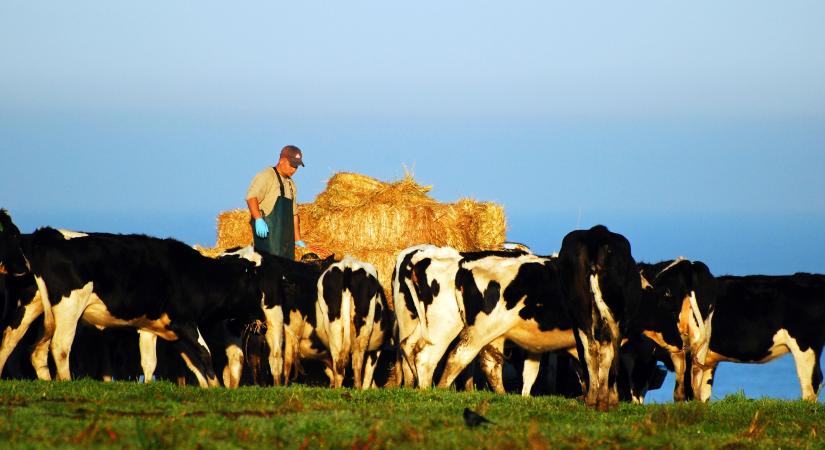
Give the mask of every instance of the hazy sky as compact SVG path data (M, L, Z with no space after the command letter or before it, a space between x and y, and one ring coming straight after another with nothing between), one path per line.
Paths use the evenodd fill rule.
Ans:
M824 271L825 236L825 1L786 1L486 2L307 2L280 6L279 2L49 2L4 0L0 5L0 204L9 209L25 231L41 225L80 227L89 230L143 232L210 244L216 212L240 206L252 175L273 161L280 146L293 143L304 149L307 166L297 174L300 202L311 201L335 171L355 171L386 180L403 176L405 166L442 201L453 201L465 195L502 203L511 221L511 236L551 251L566 231L600 221L627 235L645 260L685 254L714 263L724 271Z

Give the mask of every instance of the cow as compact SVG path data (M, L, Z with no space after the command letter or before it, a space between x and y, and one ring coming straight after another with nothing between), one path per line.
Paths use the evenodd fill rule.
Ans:
M679 256L679 258L652 264L638 263L643 285L643 299L633 328L654 342L667 353L676 375L676 382L674 390L674 401L683 401L690 397L690 392L697 392L701 382L702 370L709 347L717 292L717 282L707 266L699 261L691 261ZM687 376L690 387L686 389L685 372L689 365L692 372ZM642 392L637 392L634 398L639 399Z
M490 355L501 355L506 340L527 351L527 357L524 363L522 395L528 396L538 374L542 354L551 351L568 351L575 348L572 324L565 307L556 258L539 256L518 251L484 251L463 254L455 278L455 291L460 316L464 325L460 333L458 343L448 356L445 369L439 381L439 387L448 387L460 372L486 347L487 356L482 355L482 366L495 391L503 394L504 390L501 380L501 358L490 358Z
M99 328L121 326L137 328L174 342L182 358L203 387L218 385L210 354L196 325L202 319L236 317L247 322L261 317L261 294L257 284L254 268L249 261L210 259L179 241L145 236L71 232L48 227L39 229L30 235L22 235L4 209L0 214L0 262L6 272L15 275L31 272L35 278L44 315L45 333L32 356L39 379L51 379L47 358L49 345L56 365L58 380L70 380L69 356L78 321L82 319Z
M563 239L559 255L559 265L566 306L575 328L575 337L579 358L586 367L586 386L585 403L605 412L619 403L616 383L619 367L619 346L635 316L641 298L641 279L632 255L629 241L622 235L611 232L604 225L597 225L588 230L578 230L568 233Z
M800 385L802 399L810 401L817 401L823 377L820 361L825 340L825 275L804 273L797 273L793 275L777 276L752 275L748 276L718 276L718 293L715 312L712 321L713 331L710 341L710 348L704 363L700 389L696 394L702 402L710 398L715 370L719 362L766 363L788 352L793 356Z
M329 351L333 376L333 387L343 386L343 379L351 358L355 389L367 389L372 387L375 369L382 350L385 346L389 347L394 333L394 317L390 310L376 270L371 264L357 261L348 255L341 261L330 265L322 274L318 282L318 295L316 307L317 333L319 339Z
M394 306L398 330L398 342L402 359L402 367L404 374L404 384L408 386L416 385L421 388L427 388L431 386L436 367L452 341L456 338L463 327L455 296L455 276L461 256L459 252L449 247L439 247L426 244L408 248L398 254L392 278Z

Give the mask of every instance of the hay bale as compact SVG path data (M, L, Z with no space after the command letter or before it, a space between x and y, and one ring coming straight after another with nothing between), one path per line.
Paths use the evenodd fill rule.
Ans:
M252 230L250 224L251 217L249 211L245 209L236 209L222 212L218 216L216 248L226 249L236 247L242 247L252 245L253 239Z
M451 204L439 203L428 195L432 187L419 185L409 173L399 181L386 183L364 175L349 173L337 173L329 179L326 190L318 195L313 203L298 205L302 228L302 236L310 250L296 248L296 258L300 258L305 252L313 251L323 258L334 253L339 259L346 255L374 264L391 303L391 278L397 253L410 246L426 243L442 246L450 246L460 251L471 251L500 248L505 241L506 221L502 206L489 202L480 202L466 198ZM221 213L218 217L218 241L215 248L224 249L237 246L251 245L252 237L248 210L238 209Z
M489 248L498 248L505 240L506 223L503 208L497 204L463 199L454 204L439 203L427 195L431 187L418 185L408 173L403 180L390 183L384 183L367 176L340 172L330 179L326 191L318 195L315 202L302 205L299 209L305 240L336 253L342 250L349 252L355 249L372 251L399 250L422 243L451 246L462 252Z

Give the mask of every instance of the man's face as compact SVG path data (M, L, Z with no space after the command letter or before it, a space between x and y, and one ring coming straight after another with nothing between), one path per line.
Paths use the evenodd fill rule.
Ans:
M297 168L292 166L287 158L283 157L284 158L280 158L278 166L280 172L284 175L290 177L297 172Z

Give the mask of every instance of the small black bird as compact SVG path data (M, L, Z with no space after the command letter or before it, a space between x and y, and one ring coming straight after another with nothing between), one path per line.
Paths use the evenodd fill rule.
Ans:
M464 420L467 427L473 428L481 425L487 423L493 424L494 423L483 416L473 411L468 408L465 408L463 414Z

